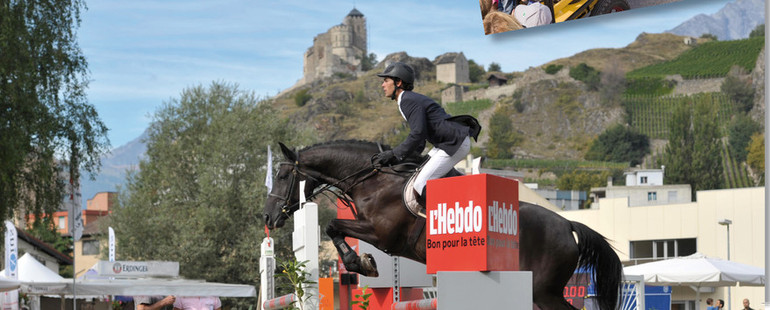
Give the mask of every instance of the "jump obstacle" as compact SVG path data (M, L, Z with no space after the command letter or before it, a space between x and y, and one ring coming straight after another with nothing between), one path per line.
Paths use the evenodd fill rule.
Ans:
M302 286L306 296L311 296L306 301L298 300L294 293L278 297L274 297L275 286L274 281L275 260L273 254L274 246L272 238L266 238L262 241L260 264L261 283L260 292L263 297L262 310L287 309L294 301L303 303L303 309L319 309L319 291L318 287L319 277L319 268L318 251L320 243L320 232L318 224L318 204L311 202L305 202L304 191L304 181L300 181L300 209L294 213L294 229L292 236L293 251L298 262L307 261L304 271L309 273L307 281L314 283Z
M396 258L393 263L394 275L392 290L393 299L388 309L433 309L450 310L476 308L501 309L532 309L532 273L518 270L518 181L487 175L473 175L446 179L428 181L428 193L428 202L426 230L428 247L426 273L437 274L438 298L401 301L400 261ZM308 260L307 270L311 273L310 281L318 282L318 252L319 230L317 224L317 204L305 203L303 207L295 213L295 226L293 236L294 251L298 261ZM274 261L270 264L272 249L264 245L273 241L266 239L263 243L263 256L260 263L264 301L262 309L269 310L286 308L297 298L292 294L275 298L269 292L273 287L271 274L275 267ZM638 309L643 303L642 297L632 305L624 304L622 309ZM307 304L306 309L318 309L318 298ZM306 290L314 290L312 295L318 297L318 288L310 286Z

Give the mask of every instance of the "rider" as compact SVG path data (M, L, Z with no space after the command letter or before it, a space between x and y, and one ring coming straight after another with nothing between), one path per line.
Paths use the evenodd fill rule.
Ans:
M418 201L425 206L425 188L428 180L440 178L448 173L458 162L466 157L470 150L470 136L476 139L481 128L475 118L468 116L451 117L438 103L426 96L412 91L414 87L414 68L402 62L394 62L386 67L384 71L377 76L385 78L381 85L386 96L392 100L396 100L402 117L407 121L410 128L410 132L406 140L392 150L387 150L376 155L374 163L381 165L396 164L414 152L421 153L425 146L426 141L431 143L434 147L428 154L430 158L421 169L415 181L413 188L419 196Z

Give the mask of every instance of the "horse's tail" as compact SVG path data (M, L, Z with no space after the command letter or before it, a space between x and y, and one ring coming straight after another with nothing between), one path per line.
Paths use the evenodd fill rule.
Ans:
M593 278L600 309L605 310L609 310L616 309L618 303L620 286L623 275L623 267L617 255L611 246L602 235L583 224L578 222L571 221L572 230L576 232L578 240L579 256L578 267L586 267L593 271L594 277Z

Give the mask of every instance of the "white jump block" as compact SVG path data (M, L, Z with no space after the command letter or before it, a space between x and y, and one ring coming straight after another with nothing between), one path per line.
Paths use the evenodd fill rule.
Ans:
M528 271L495 271L485 272L471 271L467 272L463 271L438 271L437 275L438 289L438 309L445 310L491 309L532 310L532 273Z

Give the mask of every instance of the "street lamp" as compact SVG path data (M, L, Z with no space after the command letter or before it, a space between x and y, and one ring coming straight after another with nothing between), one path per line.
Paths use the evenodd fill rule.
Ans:
M726 226L727 230L727 259L729 262L730 258L730 230L729 228L732 223L732 221L728 219L724 219L717 222L721 225ZM732 287L728 286L728 302L727 309L732 309L731 306L731 288Z

